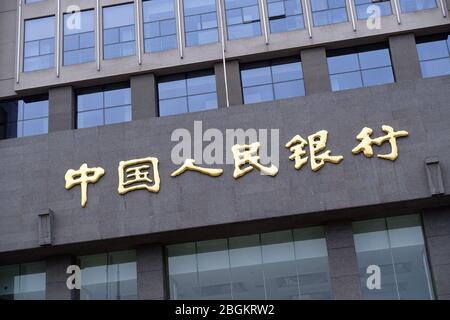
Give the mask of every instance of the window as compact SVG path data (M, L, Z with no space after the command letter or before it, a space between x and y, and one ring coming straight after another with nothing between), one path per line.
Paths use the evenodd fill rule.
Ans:
M216 0L184 0L184 18L186 37L186 46L192 46L218 42L218 29L216 10Z
M172 245L167 247L170 299L175 300L188 300L229 299L242 300L265 299L281 299L285 300L300 299L331 299L331 294L327 250L323 227L318 227L308 228L214 240Z
M450 75L450 35L444 35L433 38L427 38L421 39L417 41L417 48L423 77L425 78L446 75Z
M400 3L401 11L406 13L409 12L419 11L422 10L436 8L437 6L436 0L400 0Z
M232 40L241 38L252 37L261 35L260 16L258 0L225 0L226 17L227 23L228 39Z
M301 63L299 59L280 59L267 62L245 65L241 70L241 74L244 102L246 104L283 99L305 95L302 67Z
M346 6L346 0L311 0L312 12L313 18L313 22L314 26L319 26L339 23L348 21L347 11Z
M177 39L176 22L174 6L174 0L150 0L148 1L143 1L144 29L144 48L145 52L158 52L177 48Z
M202 71L185 74L163 77L158 80L159 110L159 115L164 116L214 109L218 107L216 89L216 81L213 71Z
M70 65L90 62L95 60L95 45L94 22L94 10L87 10L79 13L80 21L80 25L74 25L74 14L72 13L64 14L64 56L63 65Z
M330 53L328 56L328 65L331 83L333 91L337 91L356 88L392 83L395 81L391 64L389 49L377 46L373 47L369 47L356 49L350 49L345 51Z
M374 6L378 8L381 16L387 16L392 14L391 0L355 0L355 2L357 17L360 20L364 20L369 18L367 17L373 16L377 11L374 10Z
M40 2L45 1L43 0L25 0L25 4L28 4Z
M85 256L78 257L81 273L81 281L80 300L130 300L137 299L137 282L136 255L136 251L123 251L117 252Z
M268 0L267 4L268 8L268 14L270 29L272 33L289 31L299 29L303 29L304 27L303 8L302 10L301 0Z
M46 297L46 266L45 262L34 262L32 263L18 264L16 265L0 266L0 300L44 300Z
M354 239L360 275L361 289L365 299L433 299L432 288L421 224L419 215L404 216L355 222L353 226ZM367 267L372 265L380 267L381 271L381 289L368 290L366 282L368 277Z
M110 59L133 55L135 54L135 36L134 13L134 7L133 3L108 7L103 8L103 25L104 59Z
M21 100L10 101L4 102L0 102L0 139L30 136L48 133L48 102L47 97L35 97Z
M77 128L85 128L124 122L131 121L132 116L131 97L131 91L128 84L121 84L119 85L110 85L97 88L81 90L77 96Z
M28 20L25 21L24 50L24 64L23 68L24 72L53 68L54 67L55 53L55 17L53 16L48 17Z

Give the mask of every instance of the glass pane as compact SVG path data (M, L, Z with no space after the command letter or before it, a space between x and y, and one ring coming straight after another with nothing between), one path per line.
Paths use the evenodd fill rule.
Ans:
M108 266L107 270L108 274L108 299L113 300L137 300L137 281L136 258L136 251L123 251L121 252L110 253L108 259Z
M131 89L129 88L121 88L123 89L105 90L104 93L105 108L115 106L131 105Z
M272 68L273 81L276 82L280 82L292 80L302 79L303 77L301 63L299 62L292 62L294 63L289 63L277 64L273 65Z
M131 2L131 4L118 5L109 7L103 7L103 25L104 29L108 29L113 28L130 25L134 25L134 6Z
M246 104L257 103L266 101L270 101L274 100L274 98L273 89L271 84L267 85L243 88L244 102Z
M143 1L143 10L144 22L149 22L175 18L174 5L174 0L152 0L150 1Z
M49 17L27 20L25 22L25 42L50 38L54 38L55 34L55 19L54 15Z
M105 110L105 124L110 124L121 123L131 121L132 114L131 113L131 106L125 106L123 107L119 107L109 108Z
M390 67L386 67L384 68L380 68L367 70L363 70L362 73L363 83L365 87L379 85L383 84L392 83L394 82L394 78L392 68Z
M18 292L15 293L15 300L45 300L46 284L46 266L45 262L36 262L34 263L20 264L20 275Z
M438 7L435 0L400 0L401 10L403 12L411 12L428 9L434 8Z
M94 26L94 22L95 14L94 10L87 10L82 12L68 13L64 14L64 35L78 34L86 32L90 32L95 30Z
M231 40L248 37L252 37L261 35L261 27L259 22L255 22L253 23L249 23L238 25L229 26L228 29L228 36L230 40Z
M177 98L164 100L160 100L159 103L159 112L160 116L166 116L179 114L186 113L188 112L187 101L187 97L183 97L181 98Z
M197 243L198 276L199 280L199 291L201 299L207 300L214 299L231 299L231 282L229 269L230 265L227 241L225 238L220 240L203 241Z
M325 236L323 227L310 227L312 228L298 229L293 231L294 239L295 255L297 262L297 268L299 276L300 299L319 299L323 300L332 298L330 278L329 272L328 257Z
M264 273L262 263L261 249L259 235L252 235L250 236L246 236L231 238L229 240L230 270L233 288L233 298L237 300L242 300L246 299L250 300L261 299L265 299Z
M359 53L359 57L360 61L361 69L367 69L381 67L391 66L391 63L389 49L379 49L381 50L376 50L363 52Z
M71 35L69 36L65 36L64 39L64 51L75 50L79 49L79 35Z
M420 61L427 60L450 57L449 56L449 50L447 46L447 44L445 40L440 40L442 41L434 41L422 43L417 43L417 47L419 58Z
M184 243L186 244L172 245L167 247L170 290L170 298L173 300L190 300L199 299L199 293L197 289L198 285L197 270L196 247L196 243Z
M297 268L295 258L295 253L293 239L291 231L281 231L283 232L278 232L263 234L261 235L262 255L264 266L264 273L267 299L284 300L290 300L299 299L299 286Z
M356 71L360 69L358 58L358 56L355 52L355 54L348 54L344 55L332 56L327 58L329 71L330 74L342 73L345 72Z
M44 117L48 117L48 102L49 101L45 100L44 101L28 102L24 103L24 120L31 119Z
M79 112L77 115L77 127L80 128L87 128L92 127L99 126L104 124L103 113L103 109L98 110L83 112Z
M96 92L92 93L84 94L79 94L77 97L77 108L78 112L103 108L103 92Z
M49 133L48 132L48 118L39 118L41 119L28 120L24 121L23 124L23 136L30 136Z
M162 81L158 83L158 89L159 99L164 99L177 97L186 96L187 94L187 86L186 81L183 76L183 78L178 80L166 81L162 80Z
M289 98L301 96L305 96L305 93L304 84L303 80L294 80L296 81L292 81L277 83L274 84L275 98L276 100Z
M337 91L358 88L363 87L363 85L360 72L349 72L351 73L347 73L331 75L330 78L332 86L332 91Z
M252 68L246 69L241 70L242 83L243 87L253 86L263 84L267 84L272 83L272 80L271 69L268 65L267 67Z
M188 95L194 95L204 93L216 92L216 86L215 75L206 75L208 76L189 77L187 80L187 89Z
M15 296L15 292L19 290L15 286L17 285L20 274L20 265L9 265L7 266L0 266L0 300L14 300Z
M217 108L217 97L216 93L208 93L210 94L205 94L190 96L188 97L189 111L190 112L194 112L208 110Z
M449 75L450 73L450 58L443 58L445 59L441 59L425 61L421 62L421 66L423 77L428 78L426 77L431 77Z

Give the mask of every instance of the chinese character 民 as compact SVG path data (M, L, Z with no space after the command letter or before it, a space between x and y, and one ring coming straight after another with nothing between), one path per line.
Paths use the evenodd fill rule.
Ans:
M298 171L299 170L303 167L303 165L307 163L308 159L308 157L302 158L306 155L306 151L304 149L307 144L308 146L308 142L299 135L294 136L286 145L286 149L287 147L292 153L292 155L288 158L291 160L295 160L295 167Z
M264 175L275 176L278 172L278 168L273 165L269 167L264 166L259 163L260 159L258 152L260 145L259 141L249 145L243 145L235 144L231 149L233 154L235 165L233 176L236 179L246 174L251 171L255 168L261 171ZM243 165L249 165L242 169Z
M154 193L158 193L160 189L160 178L158 168L158 159L153 157L148 157L141 159L137 159L126 161L121 161L118 168L119 180L118 193L123 195L131 191L144 189ZM152 168L153 174L153 179L149 178L150 168Z
M200 173L208 175L212 177L217 177L223 174L223 169L218 169L206 168L200 167L195 165L195 160L191 159L186 159L183 165L178 169L171 174L172 177L175 177L189 170L192 171L200 172Z
M371 158L373 155L373 150L372 145L374 144L380 146L387 141L389 141L391 148L391 153L376 156L379 158L394 161L398 158L397 138L406 137L410 134L406 131L402 130L397 132L391 127L387 125L383 125L382 130L387 133L386 135L378 138L373 139L370 137L374 131L370 128L365 127L358 135L356 139L360 141L360 144L353 149L352 153L356 155L362 152L366 157Z
M86 207L87 201L87 186L89 183L93 184L97 182L105 173L104 169L100 167L94 168L88 168L87 164L83 163L79 170L75 170L71 169L66 172L65 177L65 188L68 190L77 185L80 185L81 191L81 205L83 208Z

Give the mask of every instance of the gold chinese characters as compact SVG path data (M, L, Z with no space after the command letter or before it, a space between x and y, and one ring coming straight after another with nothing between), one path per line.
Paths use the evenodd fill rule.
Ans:
M341 163L345 158L341 155L331 155L331 151L327 149L328 131L322 130L309 136L305 139L296 134L285 146L291 153L289 160L294 161L295 170L300 170L309 160L312 171L316 172L324 167L326 163L337 164ZM118 168L118 186L117 190L120 195L124 195L131 191L144 190L153 193L159 193L161 181L159 170L159 159L155 157L145 157L147 158L120 161ZM237 179L256 169L264 175L275 177L279 170L275 165L266 166L262 164L259 154L260 142L255 142L250 144L236 144L231 147L234 163L233 179ZM366 126L355 138L360 142L351 152L356 155L362 152L368 159L374 156L373 145L382 146L386 141L390 144L391 152L387 154L378 154L377 158L394 161L398 158L397 138L408 137L409 133L403 130L395 131L391 126L383 125L382 130L387 134L377 138L370 138L374 131ZM69 190L80 184L81 194L81 207L86 208L88 194L88 184L96 184L106 172L102 167L89 168L84 162L78 170L70 169L65 173L65 188ZM181 166L170 174L174 178L188 171L192 171L213 177L218 177L222 175L224 170L220 168L207 168L196 165L194 159L186 159Z

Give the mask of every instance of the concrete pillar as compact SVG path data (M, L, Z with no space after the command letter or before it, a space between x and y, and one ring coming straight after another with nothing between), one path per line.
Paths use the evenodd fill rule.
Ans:
M164 273L165 275L163 246L159 245L146 245L137 248L137 274L138 300L163 300L167 296L165 292L165 286Z
M310 95L319 93L330 92L331 90L331 85L329 75L328 66L325 47L321 47L317 48L306 49L301 51L301 57L305 87L306 95Z
M77 290L68 290L66 283L67 279L69 276L66 272L68 266L75 264L75 257L68 255L61 255L48 258L46 262L46 300L75 300L78 294Z
M421 71L416 45L414 34L410 33L409 34L405 34L393 36L389 38L389 44L393 68L396 80L397 81L411 80L420 79L422 76Z
M450 207L428 210L423 213L423 225L425 240L429 261L432 276L434 284L434 290L435 298L441 300L450 300Z
M326 239L330 269L331 283L333 294L333 298L337 300L358 300L362 299L362 295L360 285L360 280L352 229L352 224L348 221L344 222L331 222L326 225Z
M157 93L156 80L154 74L145 74L143 75L132 76L130 82L131 90L132 112L132 119L136 120L154 117L157 117L158 113Z
M65 87L61 87L53 88L49 90L49 132L53 132L66 130L70 130L75 128L76 111L76 104L74 90L70 85Z
M241 82L239 62L237 61L229 61L226 62L229 99L230 106L243 105L243 99ZM227 107L226 100L225 80L223 68L223 64L222 62L216 63L214 69L215 69L216 81L217 92L219 107Z

